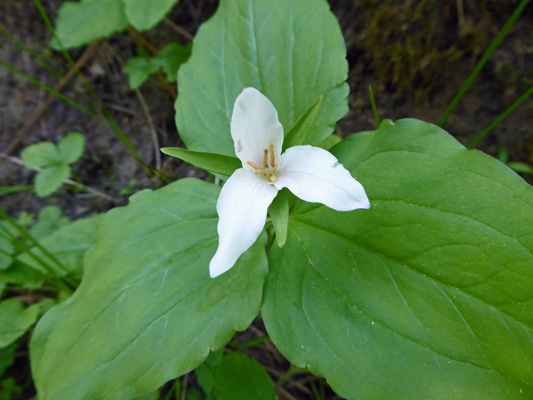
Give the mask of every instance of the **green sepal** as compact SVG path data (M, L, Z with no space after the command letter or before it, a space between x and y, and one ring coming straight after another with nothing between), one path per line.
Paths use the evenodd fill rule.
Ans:
M242 167L241 161L236 158L214 153L192 151L173 147L160 148L163 153L181 160L219 176L228 177L232 175L235 170Z
M287 189L282 189L274 199L272 203L269 208L269 211L276 236L276 241L277 245L281 248L285 245L287 238L288 227L289 221L289 208L288 193Z
M304 144L307 138L317 116L322 106L324 96L321 93L317 100L305 113L294 125L285 136L283 149L299 145Z

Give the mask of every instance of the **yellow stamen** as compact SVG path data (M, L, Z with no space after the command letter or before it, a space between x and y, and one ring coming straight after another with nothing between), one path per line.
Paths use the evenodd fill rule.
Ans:
M275 182L277 181L277 177L275 175L276 169L277 171L277 166L274 166L272 170L270 172L268 176L270 182Z
M266 176L266 174L264 170L262 169L256 164L250 161L247 161L247 164L251 166L254 170L254 172L261 175Z
M273 143L269 143L269 149L265 149L264 151L263 164L263 168L251 161L247 161L247 164L253 169L255 173L265 177L272 183L277 181L277 177L275 175L277 168L275 162L274 147ZM271 168L268 172L269 167L268 162L270 161ZM270 152L270 157L268 156Z

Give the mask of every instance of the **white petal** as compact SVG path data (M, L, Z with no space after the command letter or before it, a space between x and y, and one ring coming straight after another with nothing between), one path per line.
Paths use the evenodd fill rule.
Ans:
M279 121L277 111L269 99L256 89L250 87L244 89L235 102L231 123L231 134L234 141L235 152L237 156L242 162L243 167L248 170L252 167L248 166L246 161L250 161L263 168L264 156L264 150L268 149L271 142L274 146L274 152L276 163L279 163L284 135L282 126Z
M286 187L298 197L309 202L318 202L338 211L347 211L362 208L369 208L370 204L362 185L352 177L349 171L345 169L331 153L320 148L309 146L296 146L288 149L282 156L282 166L277 174L278 180L273 184L279 189Z
M217 201L219 245L216 253L212 259L209 266L211 277L215 277L229 270L237 260L256 240L262 231L266 220L267 210L278 191L274 186L269 184L265 179L244 169L237 169L226 182Z

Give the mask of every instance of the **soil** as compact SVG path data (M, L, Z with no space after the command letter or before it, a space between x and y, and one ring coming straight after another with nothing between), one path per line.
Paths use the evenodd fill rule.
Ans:
M100 123L0 65L0 151L7 152L0 156L0 186L31 185L34 173L16 163L24 146L44 140L56 142L70 132L78 131L86 135L86 150L83 159L74 165L77 180L94 189L111 196L114 200L67 188L44 199L37 198L31 190L0 197L0 206L13 217L23 210L36 213L45 205L56 204L71 218L78 218L126 204L128 196L137 190L162 186L165 182L147 170L146 166L160 169L169 180L190 176L207 179L205 172L165 156L160 163L156 155L160 147L181 145L174 121L174 100L168 86L155 75L138 91L129 90L123 65L136 51L141 36L157 49L173 40L185 44L190 40L168 24L162 23L154 29L144 33L127 32L93 44L88 55L86 47L68 52L75 62L86 59L81 69L84 78L76 75L57 91L92 109L107 110L137 150L145 165L138 162L105 122ZM444 2L404 0L330 0L331 7L338 19L345 38L350 69L350 112L338 123L337 132L344 137L352 133L376 128L367 86L372 85L380 117L393 119L412 117L437 123L452 99L519 3L511 0L461 0ZM465 145L533 85L533 5L529 4L443 127ZM44 84L55 87L71 68L61 54L49 49L50 34L34 2L29 0L3 0L0 9L0 27L30 50L24 51L6 35L0 35L0 59ZM528 99L475 146L494 156L503 149L509 153L510 160L533 164L533 101ZM216 0L182 0L167 18L193 35L217 8ZM294 377L279 398L313 399L313 388L325 387L327 399L337 398L320 379L303 373ZM272 345L264 344L250 354L261 361L275 379L287 371L289 365ZM26 358L21 357L11 373L26 389L21 398L30 398L32 391ZM53 21L61 0L43 0L44 8ZM252 336L265 330L258 321L243 337ZM94 106L94 92L104 106ZM524 176L530 183L532 175Z

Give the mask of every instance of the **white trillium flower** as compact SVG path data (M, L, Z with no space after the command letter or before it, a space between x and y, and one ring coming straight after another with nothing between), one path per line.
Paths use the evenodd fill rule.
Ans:
M219 243L217 251L209 265L210 277L217 277L230 269L244 252L251 247L262 231L266 221L267 211L278 191L286 187L298 197L305 201L321 203L337 211L348 211L361 208L369 208L370 204L363 187L338 161L331 153L323 149L307 145L290 147L281 155L284 136L283 128L278 119L277 111L267 97L252 87L244 89L235 102L231 123L231 132L237 157L241 160L243 166L233 173L223 187L217 202Z

